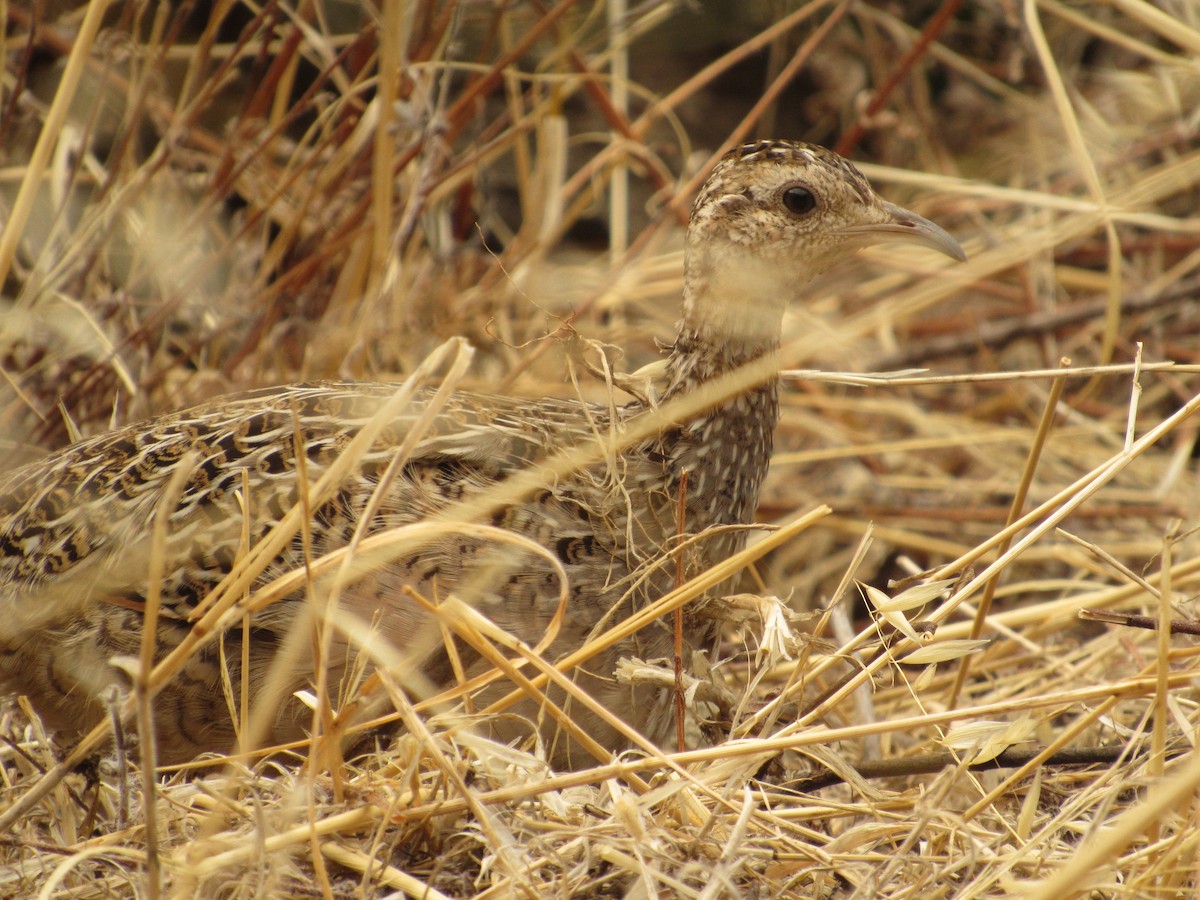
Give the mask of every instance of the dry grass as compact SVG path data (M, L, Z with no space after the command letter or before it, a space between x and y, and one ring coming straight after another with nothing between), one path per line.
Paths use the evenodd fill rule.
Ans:
M890 199L917 207L963 239L968 265L881 251L832 276L786 323L791 378L761 520L774 525L725 571L749 567L743 595L732 599L720 681L734 712L727 741L670 756L647 749L573 773L551 773L532 753L489 744L446 715L423 718L387 676L365 683L407 726L400 739L346 762L331 739L269 759L245 757L143 780L133 758L105 756L95 781L65 770L60 751L17 703L4 707L1 775L10 828L1 838L0 893L13 896L437 896L1172 897L1195 889L1199 848L1193 637L1078 621L1080 608L1191 621L1200 573L1200 491L1195 468L1200 269L1200 14L1188 3L963 0L893 18L897 4L732 4L702 13L669 1L643 4L610 29L604 4L521 1L507 4L235 5L223 21L157 4L9 5L0 124L2 430L7 459L26 458L119 423L241 388L323 376L403 379L450 336L463 335L478 349L444 384L534 394L607 391L584 364L631 372L658 357L652 339L670 335L681 279L680 226L693 190L725 142L765 135L842 143ZM251 563L207 607L212 623L233 622L271 593L243 596ZM558 673L534 660L504 676L532 691ZM464 610L446 621L465 638L504 643ZM671 594L656 611L689 601L701 583Z

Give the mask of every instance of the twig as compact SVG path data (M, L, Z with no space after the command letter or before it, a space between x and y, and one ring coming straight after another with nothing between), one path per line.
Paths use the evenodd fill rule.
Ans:
M926 337L919 341L912 341L903 349L876 359L871 365L880 370L909 368L921 365L933 359L972 354L981 348L997 348L1006 346L1021 338L1039 336L1069 326L1094 321L1108 310L1108 299L1104 298L1083 303L1062 309L982 323L966 332L940 337ZM1150 293L1135 293L1126 297L1121 304L1121 314L1142 312L1184 302L1194 301L1200 292L1200 274L1178 282L1163 290Z
M864 779L894 778L935 773L947 767L962 764L962 754L947 752L902 758L869 761L853 766L853 770ZM1125 745L1064 750L1056 753L1042 763L1042 767L1082 766L1113 763L1124 757L1133 759L1146 755L1146 751L1131 753ZM1020 767L1035 759L1042 749L1007 749L991 759L966 766L969 771L985 771ZM834 771L827 772L788 783L785 787L798 793L809 793L843 783L846 779ZM1173 753L1178 756L1186 752L1182 747Z

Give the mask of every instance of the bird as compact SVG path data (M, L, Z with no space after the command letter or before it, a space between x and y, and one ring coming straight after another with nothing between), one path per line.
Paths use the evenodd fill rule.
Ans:
M0 483L0 691L25 696L58 740L69 743L110 714L112 699L130 692L145 625L153 627L157 662L190 639L214 589L296 508L304 522L269 548L247 594L369 536L437 521L444 524L361 570L339 587L336 613L355 625L333 628L320 657L335 692L400 659L430 692L493 668L478 650L448 635L429 605L452 595L551 661L578 649L598 628L644 608L677 584L671 549L689 537L688 573L703 570L743 548L770 460L779 411L778 355L784 310L804 297L811 278L868 245L898 240L965 261L961 245L934 222L882 199L852 163L817 144L762 139L735 147L718 161L694 201L685 242L682 311L657 394L601 404L577 398L517 398L420 387L385 409L398 390L389 382L309 382L232 395L84 439L4 475ZM247 712L263 716L262 741L302 740L315 721L305 695L315 684L311 586L302 577L273 602L255 608L197 648L152 698L157 759L161 765L234 750ZM569 675L605 709L658 746L670 743L676 728L669 689L614 678L618 660L671 657L673 628L657 621L590 658ZM530 700L512 709L535 724L500 731L505 739L533 736L554 766L578 767L591 758ZM555 688L547 695L564 703L596 745L616 752L627 743L623 731ZM685 618L685 651L713 651L718 626L694 616ZM340 472L337 460L372 421L376 425L354 463ZM305 509L306 488L328 474L328 491ZM705 391L744 371L752 373L730 389ZM574 453L587 461L574 469L550 465ZM484 699L512 688L492 683Z

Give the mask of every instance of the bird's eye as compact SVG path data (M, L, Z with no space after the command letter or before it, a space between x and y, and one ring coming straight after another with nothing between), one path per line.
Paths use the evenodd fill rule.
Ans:
M782 201L786 209L796 215L804 215L816 208L816 198L813 193L804 187L793 186L783 190Z

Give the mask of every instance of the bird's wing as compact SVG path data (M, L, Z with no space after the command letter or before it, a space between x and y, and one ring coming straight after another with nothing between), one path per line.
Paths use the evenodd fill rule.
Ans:
M236 395L139 423L77 443L10 473L0 484L0 591L39 598L39 605L84 604L97 590L137 593L143 586L156 511L176 470L186 459L189 470L170 512L167 577L183 577L182 583L167 586L190 600L230 568L241 544L255 541L297 502L300 471L314 484L396 389L392 384L313 383ZM551 450L587 437L590 417L580 401L520 402L455 394L418 437L404 461L401 482L390 491L385 505L389 524L417 521L461 496L542 461ZM390 421L322 510L313 513L351 528L376 483L422 414L430 394L418 395ZM27 610L35 617L52 613L50 609Z

